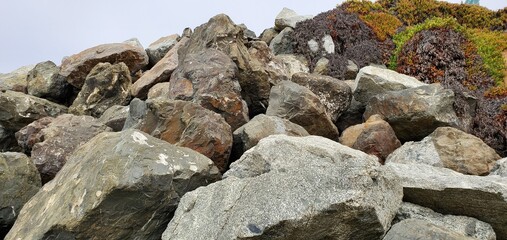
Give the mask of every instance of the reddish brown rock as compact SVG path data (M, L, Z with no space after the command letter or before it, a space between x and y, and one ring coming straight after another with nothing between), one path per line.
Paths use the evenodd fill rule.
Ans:
M153 136L178 146L187 147L196 151L210 158L223 173L226 170L232 146L232 132L230 126L220 115L191 102L176 100L172 100L161 98L150 99L146 102L148 109L147 113L140 123L137 128Z
M19 146L22 148L25 153L30 154L34 145L35 144L44 140L44 136L41 132L41 130L47 127L55 118L53 117L45 117L33 122L19 130L19 131L15 133L15 136Z
M364 123L347 128L342 134L340 138L340 143L353 148L378 157L383 162L387 157L391 153L401 146L400 142L397 138L393 129L386 121L384 121L380 115L373 115Z
M150 88L150 89L147 96L148 99L152 99L158 97L167 97L169 92L169 87L170 83L168 82L161 82L163 83L159 83Z
M99 63L103 63L108 62L113 64L122 62L126 64L130 70L131 73L135 73L145 67L148 63L148 57L144 49L132 45L127 43L113 43L109 44L105 44L87 49L79 53L66 58L62 62L60 71L60 75L66 78L69 83L75 87L80 89L85 81L86 77L95 66Z
M181 47L185 45L189 38L184 37L173 47L171 49L161 60L157 62L153 68L146 72L132 85L131 92L133 96L142 99L146 99L149 89L158 83L163 82L169 82L171 75L178 65L178 51Z

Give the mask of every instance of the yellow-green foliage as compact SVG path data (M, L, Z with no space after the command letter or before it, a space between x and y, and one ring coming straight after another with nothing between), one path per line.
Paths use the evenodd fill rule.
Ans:
M500 85L503 81L506 68L504 60L502 53L507 50L507 33L502 32L485 30L477 29L467 29L467 37L474 43L477 48L478 53L481 57L483 59L484 65L490 75L494 78L497 85Z

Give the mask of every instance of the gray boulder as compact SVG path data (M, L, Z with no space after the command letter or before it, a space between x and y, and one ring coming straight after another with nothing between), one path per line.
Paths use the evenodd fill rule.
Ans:
M50 61L38 63L30 72L29 71L26 79L27 83L27 91L30 95L54 101L60 103L64 104L68 101L69 95L72 91L71 87L63 76L59 75L60 68L54 63Z
M290 80L294 74L299 73L308 73L310 72L307 61L303 57L290 54L281 54L273 57L273 62L277 62L282 64L288 78L288 79L285 80Z
M507 158L504 158L497 161L496 161L495 165L491 171L490 175L498 175L502 177L506 177L507 179Z
M329 71L329 61L327 58L323 57L319 59L315 65L313 72L314 73L323 75L327 75Z
M269 29L265 29L261 34L260 37L259 37L261 41L264 41L268 46L272 40L273 39L278 35L279 31L278 31L273 28L267 28Z
M276 16L275 21L275 29L280 31L281 30L285 29L287 27L295 28L297 23L303 21L314 18L312 17L314 16L308 15L302 16L297 14L296 12L292 10L287 8L283 8L281 12Z
M122 130L129 115L129 106L114 105L106 110L99 119L99 123L100 122L109 127L114 131L117 132Z
M158 40L150 44L145 50L149 58L149 62L151 66L153 66L161 60L176 44L179 41L180 37L178 34L174 34L172 35L171 35L159 38Z
M284 29L277 35L272 39L269 46L273 53L273 54L277 55L282 54L293 54L294 52L294 48L293 43L294 41L292 36L294 31L293 28L287 27Z
M4 237L17 218L22 207L30 198L38 192L41 187L41 182L39 174L35 166L27 156L21 153L8 152L4 153L0 153L0 239Z
M135 130L127 130L119 133L102 133L77 149L55 179L47 184L25 205L12 229L7 236L6 240L23 239L159 239L174 212L181 196L187 192L221 178L218 170L208 158L189 149L177 147Z
M393 225L386 235L382 240L408 240L431 239L460 240L471 240L477 238L468 237L464 235L443 227L424 220L416 219L407 219Z
M24 66L17 69L9 73L4 74L0 73L0 90L10 90L25 93L27 92L27 81L26 79L29 71L33 69L36 65L27 65L29 66Z
M385 164L394 171L401 179L404 191L404 201L423 206L444 214L449 214L467 216L472 217L490 224L496 233L499 240L503 240L507 239L507 190L506 179L498 176L487 176L487 177L464 175L449 169L435 167L423 164L404 164L392 163Z
M450 215L444 215L433 211L433 210L410 203L403 202L400 208L393 223L397 223L406 219L416 219L423 220L430 223L453 231L474 239L489 240L496 240L496 235L491 225L470 217Z
M303 127L309 134L321 136L334 140L338 140L339 134L337 129L331 120L327 112L324 104L320 101L319 97L307 88L290 81L282 81L280 84L272 88L271 91L269 106L265 115L280 117L286 119Z
M237 25L243 30L243 34L245 39L250 40L257 39L257 37L254 31L250 30L246 25L242 23L242 24Z
M477 137L454 128L446 127L439 127L431 134L419 142L408 142L394 152L388 157L387 162L406 163L404 164L415 163L426 164L437 167L445 167L464 174L475 175L488 175L494 166L496 161L501 157L490 147Z
M377 163L375 158L327 139L315 136L305 137L293 137L282 135L274 135L260 141L258 145L245 153L241 159L231 165L231 169L226 174L226 179L186 194L182 199L173 219L164 233L162 239L317 239L380 239L389 228L391 221L400 205L402 196L399 183L392 173Z
M137 127L145 116L146 116L148 110L147 107L146 102L137 98L134 98L130 103L129 108L129 112L124 124L123 129L124 130Z
M377 95L371 98L365 110L364 117L366 119L375 114L379 114L383 116L388 123L392 126L397 136L402 142L409 141L417 141L422 139L434 131L437 127L452 126L457 126L459 121L453 106L455 98L452 90L445 89L439 84L432 84L419 87L397 91L389 92Z
M69 112L78 115L90 115L98 118L109 108L115 105L126 105L131 98L130 89L132 81L128 67L123 63L114 64L106 63L100 63L92 69L77 97L69 108Z
M257 145L260 140L271 135L282 134L290 136L309 136L308 132L303 127L284 119L274 116L269 116L261 114L253 118L246 124L234 131L233 136L233 146L231 155L231 159L234 160L239 159L244 152Z

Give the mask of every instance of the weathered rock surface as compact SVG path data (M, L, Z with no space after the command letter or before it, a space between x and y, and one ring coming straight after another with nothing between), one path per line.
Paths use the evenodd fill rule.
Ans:
M178 51L181 47L185 45L189 38L185 37L175 44L167 54L154 65L151 69L146 72L132 85L131 90L132 96L142 99L146 99L149 90L156 84L162 82L168 82L173 72L178 66Z
M279 31L278 31L273 28L268 28L263 31L260 36L260 40L263 41L269 46L270 43L275 36L278 35Z
M302 72L305 73L309 73L310 71L308 67L308 65L305 59L299 56L297 56L290 54L279 54L281 55L276 55L273 59L275 60L274 61L282 63L285 67L287 74L287 76L290 80L294 74Z
M382 240L407 240L430 239L435 239L458 240L471 240L477 238L468 237L464 235L443 227L434 224L430 222L418 219L407 219L393 225L386 235Z
M397 138L394 131L388 123L382 119L381 115L373 115L363 124L356 125L348 128L343 132L340 138L340 143L350 147L378 157L382 162L394 151L402 145Z
M109 127L114 131L117 132L122 130L129 115L129 106L114 105L105 111L99 119L99 123L100 122Z
M507 179L507 158L504 158L497 161L496 161L495 165L491 171L490 175L498 175L502 177L506 177Z
M177 146L186 147L194 150L210 158L221 171L224 173L228 165L229 158L231 151L233 140L231 128L223 118L222 116L195 103L185 101L164 99L164 98L151 99L146 102L148 111L146 115L141 121L137 128L157 138L161 139Z
M54 180L47 184L26 204L11 231L7 236L6 240L21 239L160 239L162 233L166 227L182 195L200 186L206 185L220 178L218 170L208 158L190 149L177 147L135 130L128 130L118 133L103 133L97 136L76 150L68 162Z
M307 88L290 81L282 81L280 84L272 88L271 91L269 106L265 115L273 116L277 116L288 120L301 126L307 130L309 134L321 136L334 140L338 140L339 133L336 127L333 123L328 115L325 107L317 96Z
M0 125L2 125L5 131L11 132L13 133L19 130L23 127L38 119L49 116L54 117L63 114L67 112L67 107L36 97L18 92L6 90L0 92Z
M69 112L78 115L90 115L98 118L109 108L115 105L126 105L131 98L130 89L132 82L128 67L123 63L114 64L106 63L101 63L92 69L77 97L69 109Z
M33 146L37 143L44 141L44 136L41 130L45 128L56 118L52 117L44 117L33 122L24 127L15 133L15 137L18 144L22 149L23 152L30 155L32 150Z
M159 97L167 97L169 93L169 87L170 83L168 82L161 82L163 83L158 83L156 84L152 87L150 89L147 96L148 99L151 99Z
M27 91L30 95L54 101L60 103L64 104L68 101L69 95L72 91L71 87L63 76L59 75L60 68L54 63L50 61L38 63L31 71L29 71L26 79L27 83Z
M416 163L427 164L432 166L448 168L464 174L475 175L488 175L495 164L495 162L501 158L493 149L484 143L481 139L454 128L446 127L439 127L431 134L419 142L407 142L400 148L390 155L387 161L392 162L409 164L410 163Z
M146 115L148 110L146 104L146 102L137 98L135 98L130 102L129 109L129 113L127 118L123 127L123 131L130 128L134 128L139 125L142 120Z
M79 53L66 58L62 62L60 74L67 79L68 83L79 89L82 87L88 74L99 63L107 63L116 64L122 62L127 66L131 73L135 73L148 65L148 56L143 48L137 47L127 43L114 43L110 44L105 44L87 49Z
M21 153L5 152L7 153L0 153L0 238L4 237L18 216L20 211L23 206L31 197L37 193L41 186L41 182L39 174L35 166L27 156Z
M364 117L366 119L375 114L379 114L384 116L385 120L390 124L396 133L398 139L403 142L408 141L420 140L430 134L438 127L451 126L456 126L459 122L453 107L454 101L454 94L452 90L444 89L440 84L432 84L419 87L381 94L375 96L371 98L365 110Z
M27 65L29 66L24 66L17 69L9 73L4 74L0 73L0 90L9 90L26 93L27 89L27 83L26 79L29 71L33 69L36 65Z
M317 95L326 108L326 111L333 122L336 122L339 116L345 111L349 108L352 96L351 88L344 82L334 78L326 76L315 74L301 73L297 73L292 76L292 81L311 90L315 95Z
M146 48L146 52L149 58L149 62L151 66L153 66L157 64L178 42L180 38L181 37L177 34L172 34L174 35L171 35L159 38L158 40L152 43Z
M324 75L327 75L329 71L329 61L328 59L323 57L324 58L319 59L315 65L315 67L313 71L313 73Z
M44 125L47 119L41 119L42 124L36 122L29 125L16 134L18 141L28 146L32 145L31 157L41 175L42 182L45 183L53 179L67 161L69 157L74 151L77 148L101 132L107 132L113 130L91 116L75 116L71 114L65 114L59 116L54 119L44 128L38 128L37 125ZM33 140L23 143L22 139ZM33 133L30 129L34 129Z
M414 88L426 85L426 84L419 81L413 77L398 73L394 71L373 66L368 66L360 69L355 79L355 88L353 88L354 98L361 103L366 105L373 96L391 91L397 91L405 89Z
M450 215L444 215L433 211L433 210L410 203L404 202L398 211L394 223L402 221L406 219L416 219L423 220L430 223L453 231L474 239L489 240L496 240L496 235L491 225L470 217Z
M246 123L249 119L248 114L248 108L246 103L241 97L241 89L237 77L237 68L233 61L224 53L220 51L211 49L195 54L187 54L183 61L173 74L171 78L169 89L169 98L179 100L192 101L199 104L203 107L221 114L234 130Z
M287 27L295 28L297 23L303 21L313 18L313 16L309 15L302 16L297 14L296 12L292 10L287 8L283 8L281 12L276 16L275 21L275 29L279 30L283 30Z
M291 137L283 135L275 135L261 140L256 147L246 152L240 160L232 164L231 169L226 174L226 179L186 194L182 199L173 219L164 233L162 239L350 239L379 239L387 230L401 202L401 186L392 173L377 163L375 158L327 139L315 136L305 137Z
M246 124L234 131L233 136L233 146L231 158L233 160L239 159L243 153L256 145L262 139L271 135L282 134L290 136L309 136L308 132L303 127L284 119L274 116L269 116L261 114L253 118Z
M404 201L430 208L440 213L467 216L472 217L490 224L494 229L499 240L507 239L507 186L505 178L497 176L489 176L485 177L477 176L464 175L449 169L435 167L423 164L402 164L393 162L386 164L401 178L404 190Z
M243 31L243 33L244 39L248 40L252 40L257 39L257 37L254 31L250 30L243 22L242 24L238 24L238 25Z
M294 40L292 36L294 31L293 28L287 27L284 29L277 35L272 39L269 46L273 53L273 54L277 55L282 54L293 54L294 52L294 45L293 47Z
M347 63L346 69L345 76L344 74L345 79L350 80L356 79L357 75L358 75L359 69L357 65L357 64L350 60L348 60L348 65ZM365 71L367 71L366 69ZM364 74L364 72L362 73ZM364 77L364 75L362 76Z
M3 126L1 124L0 126L0 152L21 152L22 150L18 145L14 135L14 131L5 130Z

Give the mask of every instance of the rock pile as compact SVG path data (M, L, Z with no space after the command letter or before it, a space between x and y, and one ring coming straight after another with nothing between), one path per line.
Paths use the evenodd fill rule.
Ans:
M0 76L0 237L10 240L25 239L412 239L422 238L507 240L507 160L504 152L489 140L485 142L462 123L477 121L459 111L464 96L444 83L423 83L416 78L383 68L385 51L393 47L389 39L372 41L373 30L357 15L339 8L313 18L285 9L276 18L274 26L257 38L245 25L236 25L227 15L219 14L194 30L161 38L145 49L135 40L96 46L65 59L60 66L48 61ZM309 29L323 21L332 23L329 34L312 35Z

